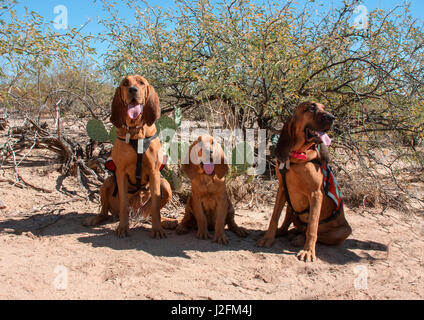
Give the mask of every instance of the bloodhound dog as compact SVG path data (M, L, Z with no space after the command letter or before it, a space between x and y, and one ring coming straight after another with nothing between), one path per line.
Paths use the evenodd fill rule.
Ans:
M327 177L322 168L330 170L327 175L333 174L327 165L328 157L327 151L323 143L324 137L328 138L325 133L330 129L335 118L320 103L304 102L298 106L293 117L284 124L275 152L277 162L276 171L279 182L279 187L273 212L268 229L263 237L257 242L258 246L270 247L276 236L289 235L288 228L293 222L298 242L304 242L304 248L296 255L301 261L312 261L316 260L315 246L317 241L329 245L339 245L350 235L352 230L345 218L341 194L337 193L340 197L338 204L329 196L328 187L324 182ZM277 231L280 215L286 202L288 203L286 215L281 227ZM322 155L320 151L325 151Z
M177 227L177 234L186 234L190 228L197 226L197 239L208 239L212 237L207 230L215 230L213 241L222 244L228 244L228 240L224 230L227 224L229 229L241 237L247 236L246 230L235 223L234 216L235 214L233 206L227 194L225 182L225 176L228 171L228 166L225 162L224 152L220 144L215 142L212 136L207 135L203 135L191 144L186 158L182 167L183 172L188 176L191 181L192 195L188 200L186 205L184 217Z
M163 228L167 225L166 221L161 225L160 209L171 199L172 192L168 182L161 178L160 171L163 160L163 155L161 145L156 133L155 121L160 117L159 99L154 89L145 78L138 75L125 76L115 93L112 104L112 111L110 120L117 129L117 136L111 154L114 163L116 167L115 176L107 178L100 190L102 208L100 214L85 221L85 225L95 225L106 219L109 211L114 215L119 215L119 224L116 231L118 237L128 236L129 226L129 215L130 211L138 213L142 212L143 216L152 216L152 237L157 238L162 238L166 236Z

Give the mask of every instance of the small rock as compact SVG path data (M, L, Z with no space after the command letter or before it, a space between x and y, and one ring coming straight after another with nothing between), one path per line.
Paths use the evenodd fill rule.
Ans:
M36 239L37 237L31 232L23 232L22 235L24 235L32 239Z
M270 283L274 280L273 279L271 274L267 274L265 273L263 274L256 274L254 278L257 279L261 280L265 283Z

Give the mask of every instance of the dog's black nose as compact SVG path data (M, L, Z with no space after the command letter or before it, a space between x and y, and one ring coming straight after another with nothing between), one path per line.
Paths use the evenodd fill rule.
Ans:
M324 120L331 122L333 122L335 120L335 116L331 115L333 114L327 113L323 116L324 118Z
M129 92L132 93L137 93L138 92L138 88L134 86L133 86L129 88Z

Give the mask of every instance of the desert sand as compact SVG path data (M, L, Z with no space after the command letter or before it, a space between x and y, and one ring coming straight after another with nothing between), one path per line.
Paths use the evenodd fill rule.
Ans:
M278 238L270 249L256 248L256 241L267 227L272 206L248 210L239 208L236 212L236 221L249 230L249 237L242 239L227 230L230 242L228 246L216 244L209 240L197 240L194 231L181 236L167 230L167 238L161 240L151 239L149 223L132 222L129 238L119 239L113 234L118 222L112 219L99 227L89 228L82 225L84 218L98 213L99 205L76 195L82 194L74 178L67 178L59 191L55 190L59 175L55 172L41 173L43 166L20 168L21 174L39 178L44 187L55 191L51 194L44 194L31 189L22 189L2 182L0 196L6 208L0 210L0 299L424 299L423 265L424 247L424 226L422 217L406 213L389 210L382 215L377 212L363 213L346 208L346 214L354 232L339 248L317 244L317 261L313 263L299 262L295 256L299 248L293 247L288 239ZM175 212L175 217L181 218L183 211ZM64 195L64 190L73 196Z
M293 246L287 238L277 238L272 248L258 248L256 243L268 226L277 185L276 181L267 181L270 201L241 201L236 206L236 222L250 231L248 238L240 238L226 230L230 242L227 246L214 243L210 240L198 240L194 231L182 236L168 230L166 239L157 240L150 237L151 224L133 220L129 238L118 239L114 232L118 224L113 218L98 227L83 227L84 219L100 212L98 200L91 201L73 176L63 179L58 171L54 154L50 150L34 149L18 166L19 173L24 180L52 192L47 193L19 185L12 185L16 175L10 161L0 168L0 199L4 206L0 211L0 299L261 299L424 299L424 215L422 211L409 212L374 208L345 208L346 216L353 230L352 234L341 246L333 247L317 244L317 262L307 263L297 261L296 254L301 248ZM182 218L185 205L176 198L163 209L163 215L174 218ZM81 137L86 123L80 122L74 137Z

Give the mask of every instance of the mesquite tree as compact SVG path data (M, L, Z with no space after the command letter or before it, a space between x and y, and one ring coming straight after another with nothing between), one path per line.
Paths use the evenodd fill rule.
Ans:
M134 17L121 17L109 0L104 0L104 7L110 14L102 22L108 31L104 36L110 43L110 50L105 58L107 70L116 81L123 74L137 72L145 75L160 92L161 99L170 105L206 114L211 107L215 114L232 115L232 126L244 128L256 125L277 132L282 122L291 114L298 103L307 100L321 101L338 119L331 134L337 146L357 156L364 168L382 165L395 179L399 170L395 165L401 161L421 170L424 164L422 145L424 125L424 40L423 23L412 18L407 5L398 6L388 11L378 9L367 13L366 20L358 28L357 17L358 0L345 1L337 8L323 9L310 0L301 7L292 1L271 1L225 0L220 2L177 0L174 7L167 10L151 6L145 1L125 1L134 13ZM388 150L393 155L389 158L382 157Z

